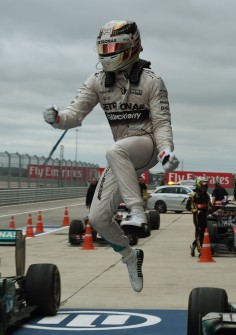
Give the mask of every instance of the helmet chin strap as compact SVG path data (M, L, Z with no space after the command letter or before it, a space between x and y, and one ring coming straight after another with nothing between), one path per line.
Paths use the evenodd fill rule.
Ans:
M132 61L127 65L122 68L123 69L119 69L116 71L113 72L123 73L126 72L126 73L130 73L134 64L138 61L139 61L139 58L136 59Z
M125 69L120 70L111 72L107 72L105 71L106 78L105 81L105 87L111 87L115 85L116 75L117 74L124 74L125 72L127 73L129 78L125 78L128 79L133 84L138 84L143 68L150 68L151 63L145 60L139 59L131 64L130 65L129 72Z

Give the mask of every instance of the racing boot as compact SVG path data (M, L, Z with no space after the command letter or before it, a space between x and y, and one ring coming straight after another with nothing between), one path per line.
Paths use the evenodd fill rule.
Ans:
M199 259L201 255L202 248L200 244L200 242L197 246L197 250L199 254L198 255Z
M123 263L127 265L127 267L131 284L132 287L135 292L139 292L142 290L143 286L143 281L142 266L144 257L144 253L141 249L137 249L133 250L133 248L131 254L127 257L123 257L122 259Z
M192 243L190 246L190 253L192 257L195 257L195 248L196 248Z
M197 250L199 253L200 255L201 253L201 249L202 249L201 245L199 241L197 241Z
M142 238L150 236L150 228L148 224L147 214L143 211L139 209L133 209L127 217L123 220L122 221L120 225L121 227L126 226L132 226L136 228L137 232L137 236Z

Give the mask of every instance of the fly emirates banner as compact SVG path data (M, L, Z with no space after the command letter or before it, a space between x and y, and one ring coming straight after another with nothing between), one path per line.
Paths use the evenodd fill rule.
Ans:
M232 173L212 172L206 172L186 171L174 171L170 173L165 173L165 177L167 181L168 182L181 183L181 181L186 180L194 180L198 177L206 177L208 178L209 186L210 188L214 188L216 183L214 182L219 181L222 187L227 188L232 188L233 186L233 175Z

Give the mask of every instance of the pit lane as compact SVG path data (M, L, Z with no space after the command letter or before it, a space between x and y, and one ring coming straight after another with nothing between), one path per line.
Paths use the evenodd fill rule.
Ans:
M81 311L96 311L96 315L105 310L111 314L115 311L123 311L133 313L139 313L161 318L161 322L151 325L137 328L105 330L99 333L132 334L185 334L186 312L189 294L193 287L206 286L222 287L226 289L232 301L236 300L234 267L235 269L235 259L231 257L217 258L215 263L199 263L197 258L190 257L189 246L193 239L194 232L191 213L178 214L172 213L161 214L161 226L159 231L152 231L151 236L145 239L140 239L138 246L144 250L145 256L143 269L144 277L144 289L140 294L132 291L126 270L120 259L119 254L114 253L108 245L95 244L95 250L84 251L80 246L71 246L68 242L68 227L61 228L65 206L68 206L70 219L83 217L87 215L87 210L82 199L74 199L66 202L51 202L18 207L14 206L2 209L0 219L2 224L8 227L11 215L14 214L17 226L26 227L28 213L32 213L34 226L35 224L38 210L42 211L44 225L58 226L58 228L46 234L27 239L26 269L32 263L48 262L57 264L61 274L62 284L62 300L60 312L67 313L73 324L79 320L84 323ZM49 331L53 334L58 333L54 328L58 327L58 321L48 326L51 330L42 328L48 324L43 320L33 319L25 323L30 327L16 328L12 334L46 334L50 335ZM8 260L12 251L8 248L1 247L1 262L0 271L4 275L12 274L14 267ZM101 322L101 316L86 330L79 330L79 334L99 332L98 321ZM66 326L69 319L65 318L59 324L67 329L61 332L77 332ZM140 320L135 321L133 316L132 321L140 324ZM34 328L33 325L41 328Z

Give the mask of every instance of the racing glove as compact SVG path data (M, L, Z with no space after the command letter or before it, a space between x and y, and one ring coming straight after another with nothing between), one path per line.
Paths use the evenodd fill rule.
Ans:
M59 110L59 109L57 105L48 105L50 106L46 106L45 111L43 113L44 118L45 122L49 123L50 124L54 124L56 121L58 124L60 119L58 114Z
M163 169L167 172L171 172L175 170L178 166L179 164L179 160L175 157L174 153L169 149L171 148L164 148L158 155L158 161L162 163Z

